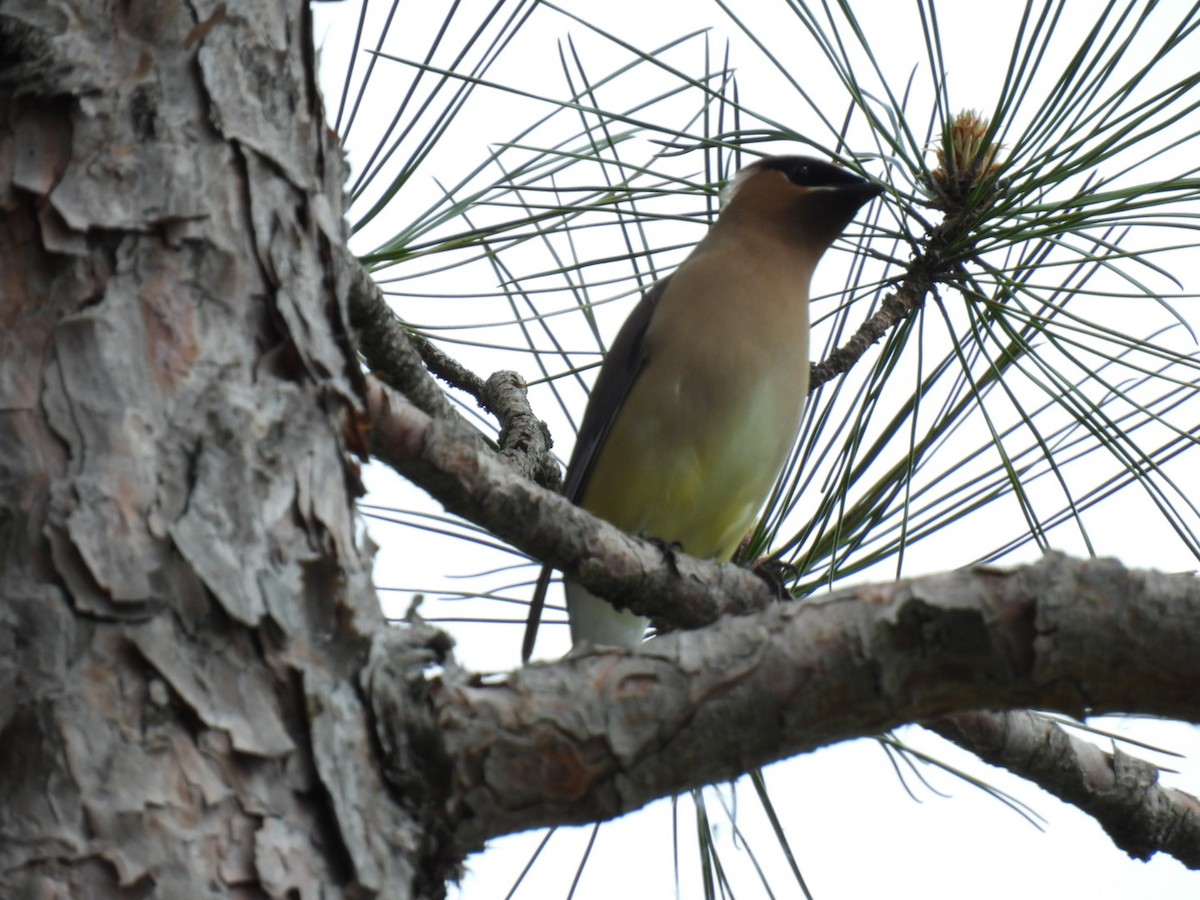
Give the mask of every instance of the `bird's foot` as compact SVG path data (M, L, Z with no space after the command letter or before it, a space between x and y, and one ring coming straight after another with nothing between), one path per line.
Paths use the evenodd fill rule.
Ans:
M678 576L679 574L676 558L676 551L682 551L683 547L681 543L677 541L668 541L664 539L642 533L639 536L643 539L648 541L656 546L662 554L664 560L673 575Z
M781 602L794 600L784 581L798 578L799 570L795 565L770 557L766 557L757 561L751 566L751 570L765 582L775 595L777 600Z

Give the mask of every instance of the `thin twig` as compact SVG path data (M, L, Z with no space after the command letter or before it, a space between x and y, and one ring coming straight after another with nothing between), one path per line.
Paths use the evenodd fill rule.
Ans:
M406 329L388 306L381 291L363 267L347 252L344 264L350 270L349 312L358 347L370 367L385 383L404 394L419 410L497 448L500 457L508 466L545 487L556 489L562 481L559 467L551 452L552 440L547 426L535 416L528 402L525 381L516 373L502 370L485 381L428 340ZM499 422L499 445L481 433L463 417L429 373L468 393Z

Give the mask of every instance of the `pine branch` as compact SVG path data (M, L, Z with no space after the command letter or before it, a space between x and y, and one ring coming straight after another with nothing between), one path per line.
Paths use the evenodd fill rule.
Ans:
M1049 718L1024 710L1005 712L971 711L921 723L927 728L987 761L1033 782L1060 799L1074 805L1095 818L1116 845L1135 859L1147 860L1156 852L1167 852L1192 869L1200 869L1200 802L1193 795L1158 784L1159 769L1116 748L1111 754L1071 734Z

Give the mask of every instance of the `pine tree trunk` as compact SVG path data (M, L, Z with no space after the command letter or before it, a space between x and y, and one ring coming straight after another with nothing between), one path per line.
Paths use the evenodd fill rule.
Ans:
M352 514L356 469L361 386L330 248L341 243L341 165L322 117L306 3L104 3L99 0L0 1L0 567L0 897L330 897L437 893L441 883L396 849L419 844L385 787L354 678L381 618Z

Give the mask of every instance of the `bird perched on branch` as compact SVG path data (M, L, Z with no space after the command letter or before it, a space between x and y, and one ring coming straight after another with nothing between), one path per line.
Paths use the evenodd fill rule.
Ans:
M575 503L628 532L661 539L695 557L728 561L754 522L795 441L808 389L809 280L820 258L862 206L883 189L833 164L800 155L763 158L740 170L725 190L720 216L681 266L649 289L622 326L597 376L567 471L563 493ZM565 589L573 645L633 647L642 640L649 620L614 606L567 579ZM545 568L537 584L523 648L525 660L531 652L551 570Z

